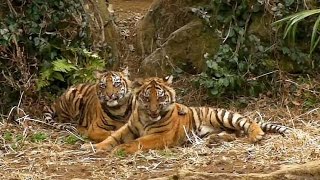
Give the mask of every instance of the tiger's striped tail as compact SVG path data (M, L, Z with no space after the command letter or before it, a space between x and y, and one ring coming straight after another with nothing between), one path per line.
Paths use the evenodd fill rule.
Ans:
M253 139L257 139L257 140L261 139L265 132L266 133L278 133L282 135L289 134L287 133L292 132L292 129L286 126L281 125L273 123L267 122L258 121L258 122L251 120L237 113L228 111L224 109L217 109L216 112L217 112L217 116L216 118L222 127L224 126L224 127L232 129L242 130L253 137Z
M69 123L60 123L55 120L55 110L49 107L45 107L45 113L43 113L43 118L46 124L56 129L61 130L67 130L65 131L70 130L76 132L77 130L76 128Z
M199 130L200 127L200 134L204 134L205 132L205 128L202 128L201 124L204 119L207 123L207 125L209 125L215 128L217 128L229 131L237 131L241 132L241 131L245 132L248 136L249 140L252 142L256 142L262 139L264 134L263 130L260 127L256 122L238 113L230 111L225 109L216 108L198 107L194 107L196 108L191 108L195 121L196 126Z
M292 132L292 129L288 127L281 125L268 122L263 122L259 121L257 122L263 131L267 133L278 133L282 135L284 135L290 132Z

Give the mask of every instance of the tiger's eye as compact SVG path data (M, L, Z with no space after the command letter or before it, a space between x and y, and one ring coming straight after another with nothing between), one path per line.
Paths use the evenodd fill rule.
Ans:
M162 101L165 100L165 96L162 96L158 97L158 99Z
M100 81L99 86L101 89L105 89L106 88L106 84L102 82L101 83Z
M114 82L114 86L117 87L119 87L121 84L121 82Z

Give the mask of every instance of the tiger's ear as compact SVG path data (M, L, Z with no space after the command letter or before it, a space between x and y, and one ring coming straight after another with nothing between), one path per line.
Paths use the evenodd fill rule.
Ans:
M129 74L128 66L121 72L127 77L129 77L130 73Z
M137 78L133 81L132 86L133 89L138 88L143 85L143 83L144 79L142 78Z
M98 79L103 75L103 73L99 71L94 71L93 73L95 78Z
M169 76L167 76L163 78L164 82L168 84L172 84L173 76L171 75Z

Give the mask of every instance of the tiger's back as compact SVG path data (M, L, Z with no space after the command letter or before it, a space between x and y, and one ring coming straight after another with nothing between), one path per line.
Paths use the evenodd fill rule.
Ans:
M55 101L51 106L49 110L50 114L54 114L54 116L55 122L62 123L74 123L78 124L78 121L80 117L80 112L87 111L85 110L92 109L88 107L96 108L98 100L98 99L95 92L96 92L95 85L93 84L78 84L80 85L73 86L71 87L57 99ZM80 121L79 124L81 124Z

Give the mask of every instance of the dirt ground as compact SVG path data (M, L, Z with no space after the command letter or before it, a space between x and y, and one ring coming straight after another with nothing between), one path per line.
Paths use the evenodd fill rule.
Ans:
M246 108L239 108L238 102L227 101L227 105L220 103L233 110L237 110L253 119L278 122L292 128L294 132L284 137L276 134L267 134L263 140L256 144L250 144L245 137L240 137L233 141L221 141L216 136L206 140L201 140L191 137L193 141L184 147L180 147L161 150L152 150L148 152L139 152L133 155L110 155L106 153L98 153L80 150L80 146L87 140L73 135L69 132L63 132L51 129L45 126L28 116L26 111L24 117L11 122L4 114L0 120L0 179L152 179L176 174L173 179L179 179L178 173L182 171L214 173L229 173L236 174L259 173L268 173L279 169L282 165L303 164L320 158L320 104L317 99L320 93L317 91L319 86L320 78L306 79L296 82L287 77L283 77L281 93L275 95L266 93L258 98L244 98L240 101L246 101ZM123 39L122 60L122 65L128 65L133 75L137 76L139 72L138 63L141 59L134 49L135 24L147 10L152 0L110 0L113 5L115 18ZM178 79L175 85L181 97L181 101L189 105L205 105L208 103L203 100L204 94L201 90L192 90L189 77ZM220 104L215 101L211 104Z

